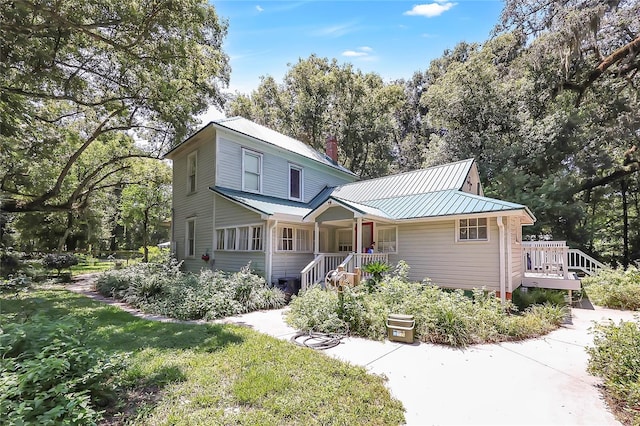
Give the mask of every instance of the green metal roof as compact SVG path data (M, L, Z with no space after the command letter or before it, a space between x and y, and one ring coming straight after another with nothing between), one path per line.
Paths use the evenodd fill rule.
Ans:
M211 190L227 198L267 215L273 215L282 214L299 216L301 217L306 215L312 210L307 204L278 198L244 192L215 186L217 187L210 187Z
M387 219L396 220L413 219L522 210L534 220L536 220L526 206L518 204L468 193L461 190L474 163L473 158L462 161L410 172L364 181L347 184L335 188L330 194L330 198L349 208L356 213ZM308 216L314 215L312 211Z
M367 201L365 204L383 211L390 217L394 219L406 219L467 214L483 213L525 209L523 205L471 194L456 190L446 190L434 192Z

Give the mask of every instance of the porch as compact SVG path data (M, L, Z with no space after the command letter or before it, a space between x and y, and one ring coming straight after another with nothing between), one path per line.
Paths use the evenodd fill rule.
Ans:
M355 268L361 268L370 263L379 261L380 262L388 263L388 253L358 253L352 252L347 254L343 253L318 253L315 257L301 272L301 288L306 289L313 284L324 283L325 278L330 271L338 270L340 268L347 272L355 272ZM370 278L367 273L361 272L362 279Z
M522 259L523 269L522 286L527 287L537 287L568 290L579 290L581 286L579 275L592 275L605 268L605 265L578 249L572 249L567 246L566 241L531 241L522 243Z

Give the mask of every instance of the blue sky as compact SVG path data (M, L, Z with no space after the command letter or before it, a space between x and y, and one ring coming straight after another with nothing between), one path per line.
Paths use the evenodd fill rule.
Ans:
M349 63L364 72L375 72L388 81L400 78L409 79L416 70L426 70L431 60L441 56L445 49L452 48L460 41L481 42L487 40L504 4L498 0L493 0L351 1L310 0L306 1L260 0L215 0L211 2L221 17L228 20L229 27L223 50L229 55L232 69L230 91L248 94L259 86L260 76L271 74L279 83L291 64L314 53L320 57L335 58L341 63Z

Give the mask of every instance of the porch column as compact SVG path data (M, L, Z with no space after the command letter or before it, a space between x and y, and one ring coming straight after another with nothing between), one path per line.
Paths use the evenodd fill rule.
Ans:
M319 253L319 247L320 243L319 239L320 237L319 230L319 226L318 222L314 222L314 238L315 236L314 243L314 254L316 257Z
M356 234L356 266L361 268L362 264L361 260L362 240L362 236L363 232L362 227L362 217L358 217L357 219Z

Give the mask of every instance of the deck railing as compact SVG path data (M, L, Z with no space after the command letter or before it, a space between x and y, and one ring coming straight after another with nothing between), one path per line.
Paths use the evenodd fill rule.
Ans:
M606 268L605 265L578 249L571 249L567 246L565 241L530 241L532 242L522 242L524 271L532 273L541 273L545 275L561 276L566 279L570 270L577 271L581 271L589 275L593 275L600 269Z
M577 249L569 249L569 269L581 271L588 275L592 275L596 274L599 270L608 268L607 266L581 251Z

